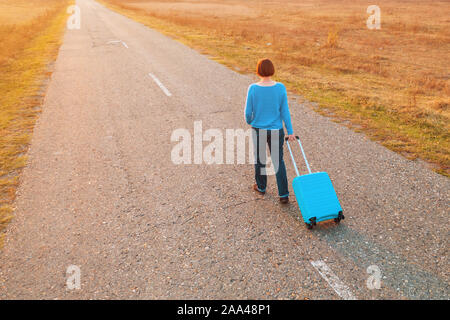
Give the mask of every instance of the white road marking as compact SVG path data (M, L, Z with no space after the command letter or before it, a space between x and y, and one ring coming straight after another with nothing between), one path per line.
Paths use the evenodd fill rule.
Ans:
M356 300L356 297L352 294L350 290L331 270L324 261L318 260L320 261L311 261L312 266L314 267L325 280L339 296L345 300Z
M108 42L107 43L107 44L120 43L125 47L128 49L129 48L128 46L124 41L120 40L112 40Z
M160 81L157 77L150 73L149 74L149 75L161 89L166 95L170 97L172 95L169 91Z

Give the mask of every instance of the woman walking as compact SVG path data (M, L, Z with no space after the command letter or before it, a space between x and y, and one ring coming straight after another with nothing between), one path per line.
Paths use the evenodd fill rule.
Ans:
M246 122L252 126L256 157L255 170L255 178L256 182L253 186L253 189L260 194L264 195L266 190L267 183L266 166L266 145L268 145L275 171L278 188L278 192L281 203L289 203L289 195L285 164L283 158L283 147L285 135L283 127L283 121L286 128L289 141L295 140L292 127L288 103L286 88L282 83L276 82L271 79L275 72L274 64L268 59L260 59L257 65L257 73L260 78L260 81L249 86L247 97L245 112Z

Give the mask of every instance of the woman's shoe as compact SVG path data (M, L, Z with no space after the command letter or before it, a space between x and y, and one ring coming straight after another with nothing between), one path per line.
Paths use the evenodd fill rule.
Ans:
M264 195L266 193L261 191L258 189L258 188L257 184L254 184L253 186L253 190L260 194L260 195Z
M280 199L280 203L285 204L289 203L289 198L287 197L283 197L281 198Z

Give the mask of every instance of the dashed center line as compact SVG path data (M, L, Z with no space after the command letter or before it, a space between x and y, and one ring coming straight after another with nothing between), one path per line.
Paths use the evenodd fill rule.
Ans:
M161 89L166 95L170 97L172 95L169 91L160 81L157 77L150 73L149 74L149 75Z
M345 300L356 300L356 297L352 294L350 290L331 270L324 261L318 260L320 261L311 261L312 266L316 269L319 273L338 295Z

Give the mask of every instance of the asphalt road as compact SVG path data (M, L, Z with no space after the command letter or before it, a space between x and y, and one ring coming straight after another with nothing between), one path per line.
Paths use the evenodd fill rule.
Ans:
M326 171L330 174L347 218L339 225L324 223L311 231L304 227L293 195L289 206L279 205L274 176L270 177L267 195L262 198L251 191L253 168L251 164L174 164L171 160L172 148L177 144L169 140L174 129L184 128L193 133L194 121L202 121L203 129L246 129L243 112L247 87L255 79L234 72L203 55L142 25L109 10L91 0L78 0L82 17L80 30L67 30L34 134L27 167L24 172L16 203L15 218L9 227L4 249L0 254L0 298L5 299L157 298L406 299L449 299L448 227L450 182L418 161L410 161L313 111L310 103L290 94L290 105L295 133L301 136L313 171ZM72 265L79 267L81 289L67 287L67 268ZM381 272L379 289L367 285L369 266ZM285 149L289 180L294 177L294 171Z

